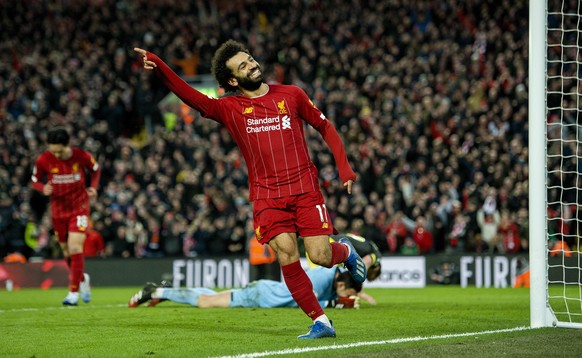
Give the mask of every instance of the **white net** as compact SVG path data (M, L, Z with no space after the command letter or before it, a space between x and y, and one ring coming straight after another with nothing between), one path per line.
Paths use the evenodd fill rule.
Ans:
M580 237L582 233L582 70L582 31L581 2L577 0L548 0L547 5L546 103L547 155L547 204L548 304L558 323L582 323L582 271L580 249Z

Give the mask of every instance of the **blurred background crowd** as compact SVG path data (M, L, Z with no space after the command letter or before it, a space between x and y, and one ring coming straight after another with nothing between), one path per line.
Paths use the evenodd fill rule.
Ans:
M141 47L157 54L185 78L208 74L212 55L219 44L230 38L244 42L263 66L270 83L294 84L304 89L340 132L352 165L359 176L352 195L344 193L331 153L315 129L306 130L313 160L318 167L328 209L339 232L355 232L377 243L386 255L467 252L517 253L528 250L528 126L527 105L528 2L524 1L339 0L319 1L302 0L246 1L116 0L74 1L61 0L0 1L0 253L0 257L16 251L47 257L56 256L46 198L31 190L29 180L36 156L46 149L46 131L55 125L65 125L72 134L73 144L92 152L103 169L98 199L92 205L91 253L98 256L147 257L245 254L252 234L252 206L248 199L246 166L226 130L173 102L161 102L169 92L152 73L143 70L132 48Z

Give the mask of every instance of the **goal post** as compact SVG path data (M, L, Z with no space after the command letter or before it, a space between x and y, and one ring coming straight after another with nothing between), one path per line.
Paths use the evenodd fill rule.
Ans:
M546 118L546 87L545 83L546 71L546 5L545 1L530 0L529 9L529 76L528 115L529 137L528 153L529 179L529 242L530 278L530 311L531 327L538 327L550 326L553 320L547 309L547 275L546 204L546 189L545 185L546 169L546 138L545 134ZM532 143L539 143L539 145L532 145Z
M582 267L581 263L582 197L582 9L580 1L558 0L543 1L529 0L529 122L529 194L530 322L532 328L554 326L559 327L582 328Z

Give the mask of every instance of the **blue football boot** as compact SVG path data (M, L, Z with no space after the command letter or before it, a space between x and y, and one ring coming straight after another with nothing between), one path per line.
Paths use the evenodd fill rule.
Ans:
M313 325L309 326L310 330L307 334L302 335L298 336L298 339L308 339L327 338L331 338L336 337L336 333L333 327L333 323L331 327L326 326L323 322L316 321Z
M366 280L367 269L365 264L361 258L356 251L354 247L348 239L342 237L339 242L348 246L349 250L349 254L348 258L344 261L344 265L350 273L355 280L362 283Z

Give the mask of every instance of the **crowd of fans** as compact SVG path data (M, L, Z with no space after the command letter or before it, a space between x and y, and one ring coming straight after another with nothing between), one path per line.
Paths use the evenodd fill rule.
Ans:
M62 124L72 132L73 144L93 153L103 170L98 199L93 204L91 221L98 240L102 239L105 247L94 254L117 257L146 257L244 254L252 232L252 206L248 199L246 167L226 130L171 101L158 105L169 92L152 74L143 70L132 48L141 47L159 55L184 77L207 74L215 48L229 37L246 43L268 74L268 81L299 85L336 126L342 136L352 165L359 176L351 196L344 193L330 152L315 129L305 130L327 199L328 209L338 230L355 232L372 240L387 254L420 254L450 252L522 252L528 250L528 154L527 87L528 1L334 0L220 1L141 0L25 1L3 2L0 8L0 257L15 251L47 256L54 255L46 198L30 189L29 181L34 159L45 147L47 129Z

